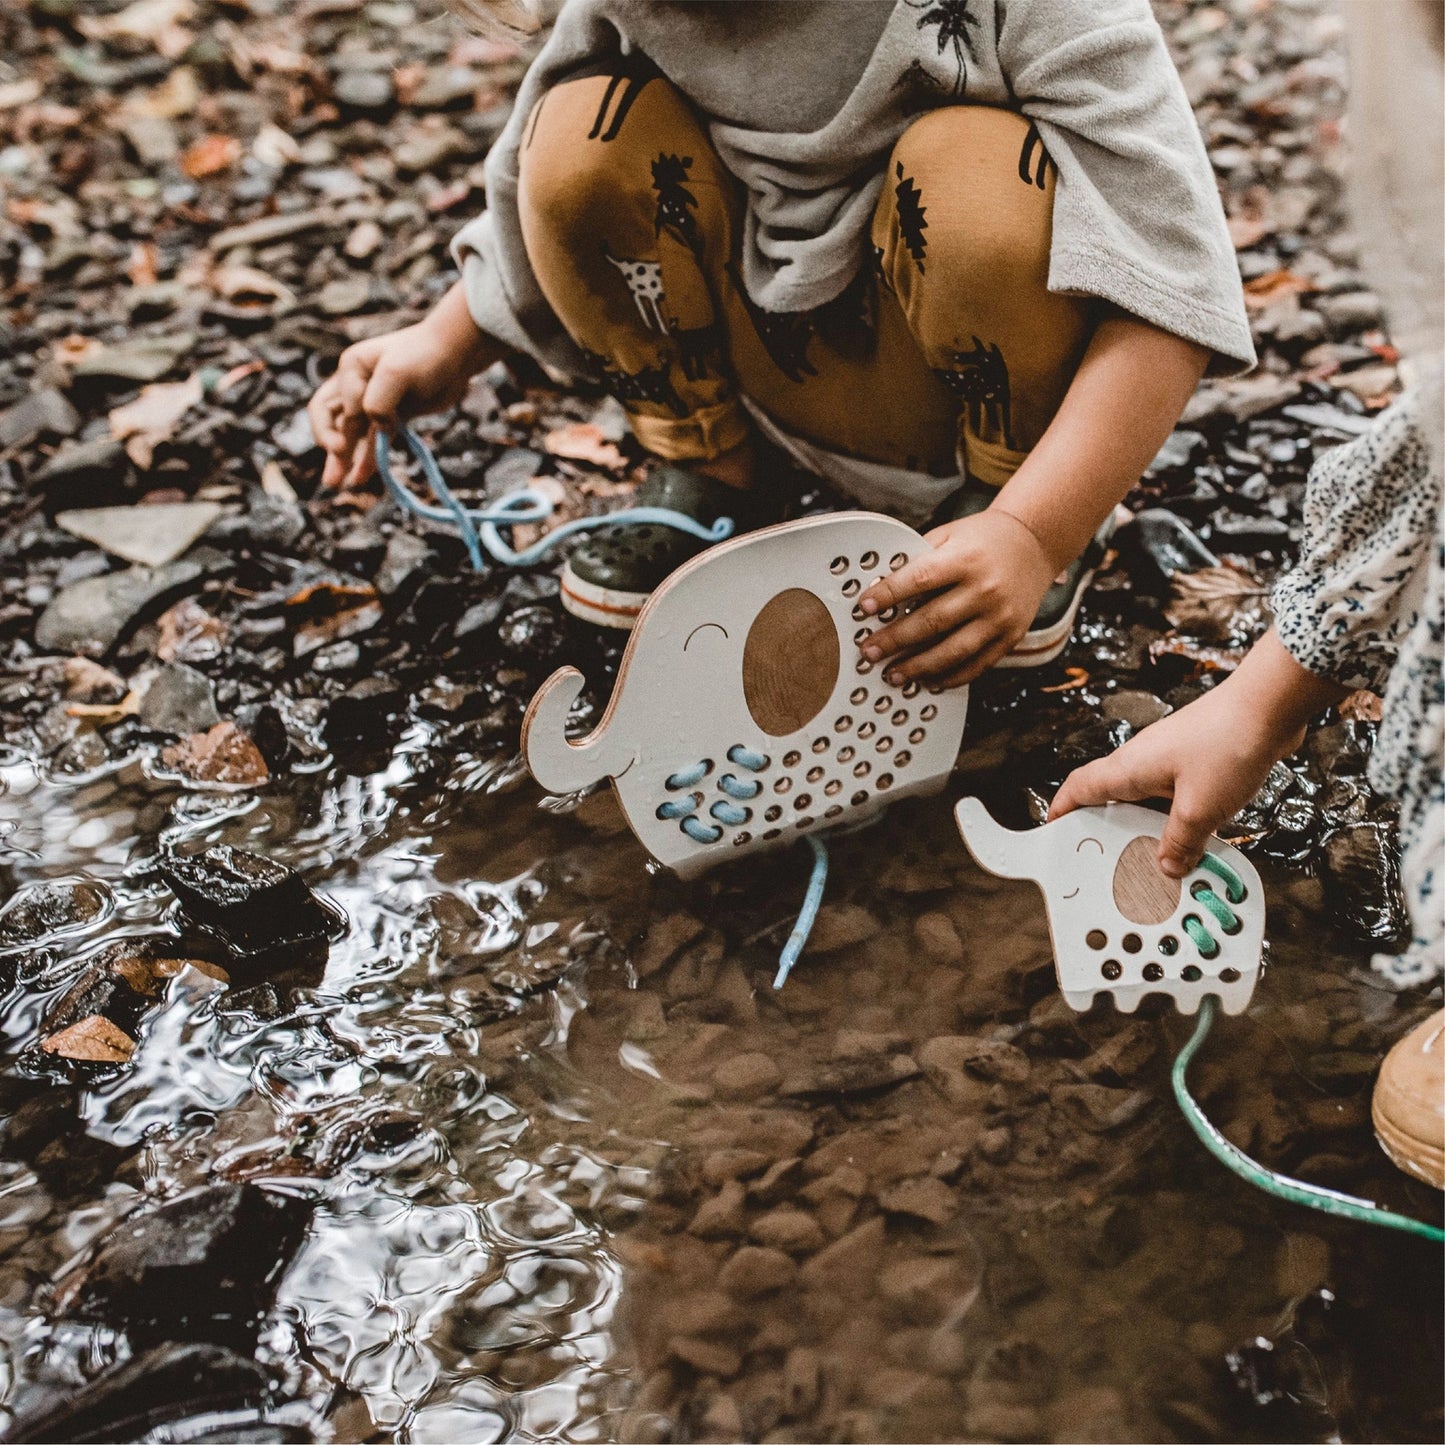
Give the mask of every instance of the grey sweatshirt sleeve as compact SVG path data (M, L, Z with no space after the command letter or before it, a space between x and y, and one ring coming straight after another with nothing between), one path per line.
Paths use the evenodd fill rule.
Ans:
M1035 123L1058 172L1049 286L1052 290L1097 296L1170 332L1209 347L1216 353L1210 370L1227 373L1245 370L1256 360L1245 311L1238 267L1210 162L1183 87L1147 0L997 0L999 63L1023 112Z

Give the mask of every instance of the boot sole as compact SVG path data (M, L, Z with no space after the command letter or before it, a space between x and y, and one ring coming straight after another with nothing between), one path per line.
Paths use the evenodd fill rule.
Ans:
M1404 1172L1438 1189L1445 1188L1445 1151L1438 1146L1419 1139L1400 1129L1376 1113L1373 1120L1376 1137L1382 1149L1394 1164Z
M607 588L579 577L569 563L564 567L560 581L562 606L571 614L593 625L628 632L632 630L651 593L626 591Z
M1048 628L1027 633L1018 645L994 666L1001 668L1023 669L1043 666L1057 659L1063 652L1070 641L1074 624L1085 594L1096 573L1092 569L1081 575L1079 586L1069 609L1059 621Z

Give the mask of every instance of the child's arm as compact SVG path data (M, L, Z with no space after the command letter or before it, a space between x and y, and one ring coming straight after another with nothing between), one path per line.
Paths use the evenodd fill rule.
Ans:
M423 320L411 326L352 345L342 354L336 371L318 390L307 407L315 438L327 453L322 479L324 486L354 487L364 482L373 470L373 442L377 429L391 429L400 419L452 407L464 397L471 377L505 355L503 347L480 330L472 319L460 281Z
M1178 420L1209 359L1209 350L1132 317L1120 315L1103 320L1097 327L1059 411L1035 449L985 512L930 531L931 551L864 592L860 605L870 614L929 593L939 593L908 616L876 631L861 650L870 660L897 657L887 676L953 685L969 683L1003 656L1028 628L1051 581L1085 547L1107 515L1137 481Z
M1254 797L1273 764L1299 747L1308 721L1350 693L1351 688L1311 673L1294 660L1271 628L1230 677L1201 698L1143 730L1113 754L1076 770L1064 781L1049 810L1051 820L1077 808L1110 802L1166 798L1173 802L1158 852L1161 869L1171 877L1182 877L1198 863L1208 837Z

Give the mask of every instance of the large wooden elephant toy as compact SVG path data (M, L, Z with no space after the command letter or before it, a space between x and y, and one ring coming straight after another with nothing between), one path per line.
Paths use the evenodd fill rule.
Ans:
M561 668L537 692L523 724L523 753L540 786L554 793L576 792L611 776L628 822L655 859L687 878L729 857L784 845L814 831L865 818L898 797L941 789L959 751L967 710L967 689L930 692L914 684L891 689L857 646L888 614L867 618L857 604L863 590L928 547L918 532L887 516L854 512L817 517L767 528L715 546L679 569L652 595L629 639L612 697L594 732L575 742L565 736L569 711L584 686L582 673Z
M1100 991L1112 994L1120 1011L1133 1012L1142 998L1155 992L1171 996L1182 1012L1194 1014L1205 995L1218 996L1225 1013L1240 1014L1248 1004L1261 969L1265 919L1263 888L1257 870L1239 850L1214 837L1200 866L1183 880L1170 879L1157 867L1156 855L1166 816L1140 805L1121 803L1077 810L1036 829L1016 832L999 826L977 798L964 798L956 807L956 820L966 845L980 864L993 874L1033 880L1044 892L1060 987L1069 1006L1084 1011Z

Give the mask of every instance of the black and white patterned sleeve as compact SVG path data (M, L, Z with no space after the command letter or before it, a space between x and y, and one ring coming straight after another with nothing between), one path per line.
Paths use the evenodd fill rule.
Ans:
M1430 409L1419 393L1408 392L1382 414L1367 433L1321 458L1311 473L1305 500L1303 542L1298 566L1278 582L1273 595L1276 631L1287 650L1306 670L1346 685L1382 692L1401 645L1424 608L1429 547L1441 505L1441 480L1424 427Z

